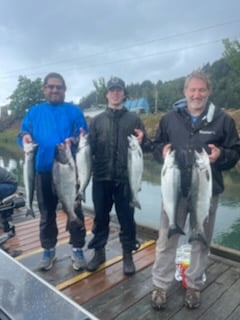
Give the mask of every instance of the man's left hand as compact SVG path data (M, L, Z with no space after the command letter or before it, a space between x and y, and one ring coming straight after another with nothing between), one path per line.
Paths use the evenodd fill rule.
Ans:
M137 139L139 143L140 144L141 144L143 139L144 135L143 131L139 129L134 129L134 131L136 135Z
M209 144L208 147L210 148L211 152L209 155L210 162L212 163L216 162L216 161L220 156L221 152L220 148L217 147L213 144Z

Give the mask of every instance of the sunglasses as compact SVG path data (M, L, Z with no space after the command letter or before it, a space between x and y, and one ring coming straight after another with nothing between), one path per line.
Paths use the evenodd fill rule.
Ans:
M51 90L55 89L54 88L58 90L63 90L64 88L64 86L62 85L58 85L49 84L45 85L45 87Z

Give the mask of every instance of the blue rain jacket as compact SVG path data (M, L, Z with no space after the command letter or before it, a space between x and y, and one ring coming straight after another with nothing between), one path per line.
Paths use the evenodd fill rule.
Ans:
M36 172L51 172L53 163L56 145L64 142L65 139L71 137L78 137L80 133L80 128L83 128L87 133L88 129L87 124L84 116L80 108L70 103L65 102L58 105L53 105L46 102L31 107L23 120L21 127L21 133L28 133L31 135L33 140L38 146L35 159L35 168ZM21 147L22 145L22 138L19 138L18 142Z

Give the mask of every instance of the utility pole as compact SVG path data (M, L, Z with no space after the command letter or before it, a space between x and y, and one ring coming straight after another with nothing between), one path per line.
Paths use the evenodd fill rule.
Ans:
M158 91L156 85L155 87L155 113L159 112L158 111Z

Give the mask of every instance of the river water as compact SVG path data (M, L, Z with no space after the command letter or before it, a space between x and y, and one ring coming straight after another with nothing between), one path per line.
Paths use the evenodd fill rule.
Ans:
M218 208L213 240L214 243L235 249L240 250L240 167L237 167L224 174L225 184L225 191L220 197L219 206ZM139 193L139 198L141 205L141 210L136 209L135 219L138 224L152 228L156 230L159 228L160 217L161 197L160 175L161 167L156 161L154 161L151 155L146 155L144 162L144 172L141 191ZM23 178L22 174L23 160L23 156L22 152L10 152L0 148L0 165L8 169L16 175L20 186L23 186ZM91 197L91 181L86 192L86 206L91 208L93 207Z

